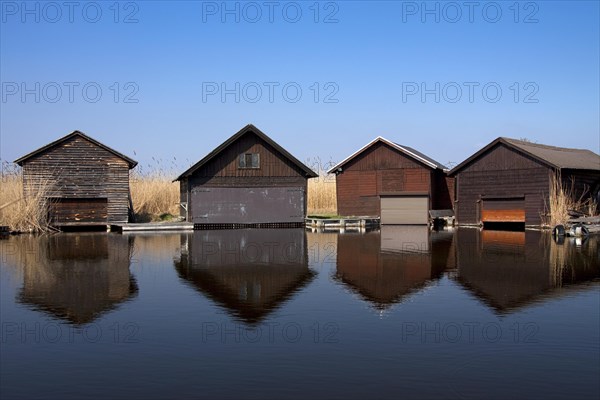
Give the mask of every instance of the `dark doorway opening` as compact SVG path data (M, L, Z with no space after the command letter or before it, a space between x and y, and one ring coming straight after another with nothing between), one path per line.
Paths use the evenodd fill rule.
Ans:
M81 225L62 225L57 227L63 232L103 232L107 231L107 225L100 224L88 225L83 224Z
M483 228L487 230L508 231L525 231L525 222L483 222Z

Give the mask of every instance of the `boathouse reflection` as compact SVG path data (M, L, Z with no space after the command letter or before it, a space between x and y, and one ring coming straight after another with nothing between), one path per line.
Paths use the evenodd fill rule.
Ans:
M401 301L406 296L418 291L440 277L446 269L454 266L452 246L453 242L453 234L447 231L431 232L427 226L391 226L383 225L380 230L361 234L348 233L339 235L337 239L337 266L334 278L377 309L384 310Z
M104 313L115 308L119 304L134 297L138 290L136 282L129 269L132 255L133 238L115 234L81 233L62 233L62 234L32 238L27 245L20 246L20 259L23 264L23 287L18 295L17 301L36 310L43 311L55 317L76 325L90 323Z
M572 285L599 278L600 274L598 241L595 237L583 240L568 239L559 244L548 234L537 231L496 231L472 229L462 229L457 232L457 258L458 270L455 279L496 312L501 314L509 313L539 301L559 295Z
M225 309L231 315L247 324L257 324L283 304L313 279L316 273L308 267L308 258L305 233L303 229L234 229L232 230L216 230L198 231L182 236L182 251L180 259L175 261L175 267L180 277L204 295Z

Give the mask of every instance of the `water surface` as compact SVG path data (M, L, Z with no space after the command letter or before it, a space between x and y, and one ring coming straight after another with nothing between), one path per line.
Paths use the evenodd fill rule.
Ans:
M468 229L434 232L421 228L387 227L367 233L316 233L299 229L199 231L179 234L152 234L74 233L45 236L16 236L0 241L2 251L0 289L1 332L0 389L1 398L157 398L180 397L211 398L479 398L598 398L600 394L600 249L597 239L555 241L548 235L537 231L509 232Z

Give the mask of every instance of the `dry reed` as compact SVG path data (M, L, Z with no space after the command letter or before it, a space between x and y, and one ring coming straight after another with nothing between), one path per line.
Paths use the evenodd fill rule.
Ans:
M179 182L171 182L177 174L175 163L165 168L163 160L153 159L155 164L149 164L144 167L139 166L130 172L130 190L133 208L135 222L145 222L169 219L179 215ZM0 192L0 225L9 226L11 230L24 232L31 231L47 231L49 227L47 217L47 187L40 187L33 191L36 195L23 198L23 182L20 168L11 163L3 162L2 167L2 186ZM311 215L333 215L337 214L335 176L326 174L324 168L317 168L319 177L308 180L307 195L307 212ZM320 160L316 159L319 164Z
M130 172L130 190L132 201L134 217L134 222L144 222L157 221L179 216L180 212L180 205L179 182L172 182L174 178L178 175L179 166L175 157L171 160L166 160L152 157L152 161L144 165L140 164Z
M179 182L173 182L165 176L155 175L141 176L134 172L130 178L130 188L135 218L136 222L144 222L158 220L167 216L175 216L179 215Z
M27 192L31 194L24 197L24 185L20 168L7 162L2 163L1 177L2 183L0 191L0 225L7 226L12 230L22 232L44 232L50 230L47 217L47 199L50 188L50 183L42 183L33 187L28 187Z
M335 175L325 172L336 164L331 160L327 163L323 163L320 157L314 157L306 160L305 164L318 174L318 177L309 179L307 185L307 215L320 216L333 216L337 214L336 182Z
M309 179L307 189L307 211L308 215L333 215L337 214L336 189L335 178L332 178L323 174L316 178Z
M554 226L567 223L570 218L570 212L574 211L589 216L597 215L598 205L586 190L577 198L575 193L573 180L570 187L563 185L560 174L551 176L550 191L546 206L546 225Z

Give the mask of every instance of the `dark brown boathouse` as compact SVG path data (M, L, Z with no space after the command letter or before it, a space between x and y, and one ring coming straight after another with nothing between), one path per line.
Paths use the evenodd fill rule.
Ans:
M181 212L187 221L207 227L247 227L290 226L303 224L307 207L307 180L318 175L256 127L250 124L243 128L175 179L180 182Z
M130 205L129 170L136 166L137 162L101 143L79 131L75 131L14 161L23 169L24 196L28 197L38 190L43 190L48 200L48 216L51 224L59 227L83 225L97 225L128 222Z
M333 167L327 173L336 173L337 204L338 214L346 216L381 216L381 224L428 224L431 210L452 210L453 200L453 179L447 177L445 166L412 148L392 142L382 137L378 137Z
M515 139L500 137L489 144L451 170L449 174L456 179L456 196L455 213L458 224L514 223L529 226L538 226L544 224L552 177L559 178L563 186L571 190L576 199L593 197L598 200L600 189L600 156L589 150L573 149L549 146Z

